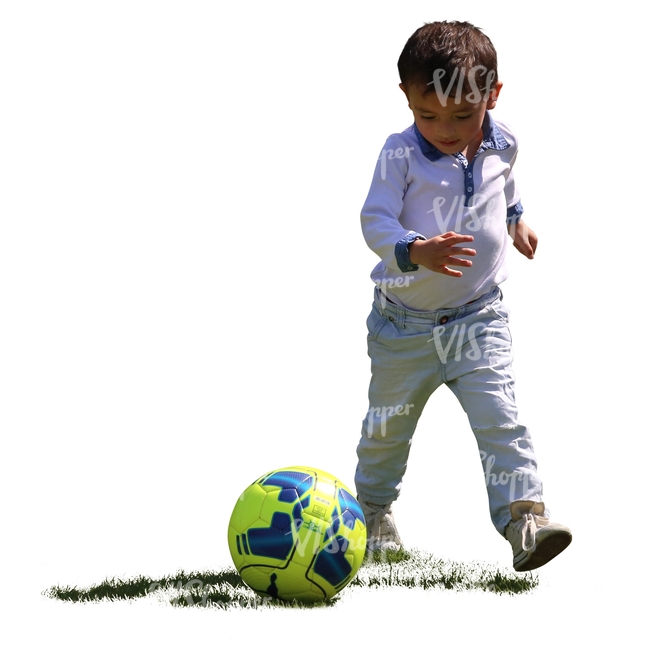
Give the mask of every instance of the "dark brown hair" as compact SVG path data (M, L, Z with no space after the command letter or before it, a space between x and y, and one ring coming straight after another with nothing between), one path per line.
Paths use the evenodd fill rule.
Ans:
M476 86L482 91L492 89L498 80L496 51L490 39L478 28L468 22L452 21L424 23L408 40L398 60L398 69L401 82L406 86L410 84L428 85L426 92L434 90L433 80L436 75L443 87L451 83L452 78L458 80L462 72L464 76L464 88L469 89L467 76L473 68L475 72Z

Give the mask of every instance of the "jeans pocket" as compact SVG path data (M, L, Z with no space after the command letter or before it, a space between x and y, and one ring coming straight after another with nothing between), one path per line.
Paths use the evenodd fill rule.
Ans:
M388 321L388 320L385 316L381 314L374 304L372 310L366 321L368 332L368 341L376 341L381 331Z
M509 320L510 313L508 308L503 303L499 297L491 303L487 305L487 308L490 313L495 319L507 324Z

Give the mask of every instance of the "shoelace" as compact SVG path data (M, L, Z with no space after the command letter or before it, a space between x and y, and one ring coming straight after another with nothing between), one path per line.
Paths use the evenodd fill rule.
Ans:
M536 538L537 524L535 515L530 512L523 514L521 522L522 540L522 549L527 552L535 550L536 544Z
M390 516L384 517L390 514L391 508L391 504L384 505L365 503L370 507L371 511L366 518L366 523L369 536L374 537L378 540L383 540L388 539L397 543L401 543L398 533Z
M390 508L390 504L384 506L373 504L366 504L372 508L372 510L366 518L367 520L366 522L368 530L372 530L375 526L377 521L387 514ZM376 526L378 527L378 531L381 535L380 526Z

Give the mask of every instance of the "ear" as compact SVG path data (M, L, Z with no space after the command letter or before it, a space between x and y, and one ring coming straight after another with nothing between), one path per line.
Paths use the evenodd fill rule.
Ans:
M400 82L399 87L404 93L407 99L407 101L410 109L410 101L409 101L407 89L403 83L401 83Z
M489 110L495 108L497 101L497 99L500 93L503 84L500 80L491 91L488 99L486 108Z

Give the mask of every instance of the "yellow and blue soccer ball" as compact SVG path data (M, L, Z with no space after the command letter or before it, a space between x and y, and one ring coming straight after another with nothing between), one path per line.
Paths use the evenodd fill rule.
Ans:
M360 505L347 487L331 474L309 467L295 466L269 472L251 484L241 495L235 506L228 526L228 544L234 564L243 581L259 595L290 601L317 602L332 598L354 578L364 558L366 546L366 524Z

